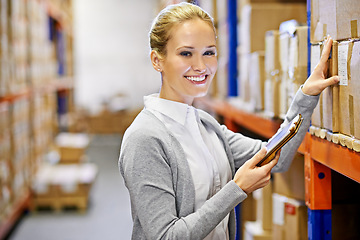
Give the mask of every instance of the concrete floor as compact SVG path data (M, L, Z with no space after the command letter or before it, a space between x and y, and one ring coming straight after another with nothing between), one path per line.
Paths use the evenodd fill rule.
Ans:
M121 136L117 135L97 135L92 137L91 143L87 151L88 160L97 164L99 168L99 174L91 190L90 197L89 207L88 211L84 214L69 210L58 213L51 211L40 211L36 214L30 213L24 215L21 219L8 239L13 240L97 240L122 240L131 239L132 223L130 207L130 201L128 192L124 185L123 180L119 172L117 164L121 140Z

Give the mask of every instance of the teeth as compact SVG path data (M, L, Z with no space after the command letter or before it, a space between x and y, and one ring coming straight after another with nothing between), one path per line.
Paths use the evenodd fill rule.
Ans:
M192 81L197 81L197 82L205 80L206 76L207 75L203 75L198 77L191 76L185 77L188 79Z

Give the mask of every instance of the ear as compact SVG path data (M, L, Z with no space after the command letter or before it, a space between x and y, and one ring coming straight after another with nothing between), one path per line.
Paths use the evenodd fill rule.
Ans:
M154 50L152 50L150 54L151 61L154 69L159 72L162 72L161 62L162 58L159 53Z

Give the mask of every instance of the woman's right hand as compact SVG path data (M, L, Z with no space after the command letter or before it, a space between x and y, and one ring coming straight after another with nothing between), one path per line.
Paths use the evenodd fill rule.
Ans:
M271 176L271 169L277 164L280 154L279 150L274 159L267 164L259 167L255 165L266 155L266 150L267 149L263 148L252 158L243 164L238 170L235 175L233 180L247 195L255 190L266 186L270 182Z

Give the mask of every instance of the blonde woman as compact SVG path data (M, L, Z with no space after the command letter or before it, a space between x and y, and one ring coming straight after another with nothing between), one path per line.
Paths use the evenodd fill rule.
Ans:
M130 194L133 222L132 239L235 239L235 226L234 207L245 199L249 193L268 184L272 171L286 171L309 126L311 114L317 103L319 93L326 87L337 82L337 77L325 79L327 67L326 61L329 55L332 40L328 40L321 60L314 72L298 92L285 118L285 124L300 112L305 119L299 133L286 145L273 161L261 167L255 166L266 153L264 142L249 138L229 130L204 111L191 107L194 99L205 95L217 70L217 58L216 35L212 18L198 6L186 3L169 6L160 12L154 21L149 34L151 51L150 56L153 68L161 74L162 85L159 93L144 97L144 108L127 130L122 141L119 163L120 170Z

